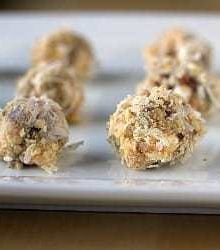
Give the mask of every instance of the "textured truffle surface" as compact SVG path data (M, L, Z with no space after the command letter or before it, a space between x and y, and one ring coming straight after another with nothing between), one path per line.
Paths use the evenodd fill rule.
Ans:
M66 68L66 67L59 63L52 64L42 64L32 68L18 81L17 92L18 90L18 96L23 97L29 97L33 96L38 97L44 96L53 100L59 104L62 108L67 118L68 122L73 123L79 120L80 114L80 110L84 100L83 86L79 82L79 80L75 78L74 74Z
M60 153L68 139L68 126L64 115L58 104L47 98L37 98L33 97L28 99L26 98L15 99L7 104L0 114L0 157L5 161L9 163L11 167L20 168L26 165L35 165L49 172L57 170L56 163Z
M118 105L115 113L111 115L107 126L108 130L108 140L115 148L121 159L129 168L142 169L161 166L165 164L173 164L181 160L192 153L196 144L205 132L204 123L199 113L193 110L190 105L186 104L180 96L165 88L161 87L154 87L151 92L141 96L128 96Z
M137 94L141 95L150 90L154 87L159 86L163 86L174 91L174 92L179 94L188 103L195 109L200 112L206 117L212 113L216 109L216 104L214 96L218 94L216 90L218 89L216 85L220 82L216 78L212 77L202 66L194 63L179 64L176 60L170 57L164 57L156 64L154 66L148 74L146 79L137 86Z
M67 29L62 29L53 33L46 35L37 41L34 46L32 52L32 62L34 66L40 63L47 63L58 62L56 61L63 63L67 67L75 72L77 78L84 79L88 78L90 74L92 69L93 59L93 54L92 49L88 41L83 37Z
M154 64L161 60L161 56L162 57L168 56L173 58L182 63L194 63L198 64L206 69L209 69L211 64L212 51L210 45L204 40L191 33L190 33L179 28L173 28L164 33L162 37L157 41L151 45L146 47L144 51L144 55L146 62L150 68L154 66Z

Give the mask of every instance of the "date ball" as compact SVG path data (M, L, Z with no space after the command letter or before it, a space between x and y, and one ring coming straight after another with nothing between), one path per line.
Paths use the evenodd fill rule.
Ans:
M83 80L88 78L92 70L93 61L94 61L92 49L88 41L83 37L67 29L62 29L50 34L46 35L36 42L33 48L32 53L32 61L33 65L37 65L41 63L52 63L57 61L62 63L71 70L73 70L78 78Z
M155 87L149 93L144 96L128 96L118 105L115 113L111 115L107 126L108 130L108 140L113 145L124 164L133 169L142 169L156 167L176 163L192 153L197 143L205 132L204 123L199 113L195 111L187 104L183 100L180 96L165 88L161 87Z
M150 68L154 66L155 62L160 61L162 57L168 56L174 58L182 63L196 63L205 68L205 69L209 69L211 65L212 51L211 47L208 42L201 38L196 35L179 28L172 28L163 34L162 37L151 45L146 47L144 51L144 57L147 63Z
M68 127L65 117L59 105L50 99L44 98L38 98L32 97L28 99L26 98L15 99L8 103L0 113L0 157L12 167L20 169L24 166L35 165L49 172L57 171L56 163L61 152L68 139L69 134Z
M183 97L183 99L193 107L193 108L202 113L203 116L207 117L214 113L216 109L215 92L215 86L219 85L219 81L216 81L216 78L212 77L210 73L206 71L203 67L195 63L180 64L175 60L169 57L165 57L160 60L149 73L145 80L137 86L137 94L143 95L154 87L163 86L168 89L173 91Z
M84 101L83 86L79 82L79 80L75 78L71 71L69 71L64 65L57 63L52 64L42 64L32 68L18 81L17 92L19 97L29 97L33 96L38 97L44 96L53 100L59 104L62 108L68 122L71 123L77 122L80 118L80 110Z

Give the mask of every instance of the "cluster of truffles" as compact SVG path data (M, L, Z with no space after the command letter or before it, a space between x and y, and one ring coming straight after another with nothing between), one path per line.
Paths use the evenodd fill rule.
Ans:
M113 144L121 159L129 168L141 169L150 168L167 164L172 164L181 160L192 152L196 144L205 131L203 119L199 113L192 109L190 105L185 103L181 97L163 87L156 87L144 95L139 95L129 96L119 104L115 113L110 118L108 125L108 138L111 144Z
M216 107L216 97L219 93L219 87L216 89L216 82L217 78L210 73L212 54L211 48L208 43L192 34L179 29L172 29L164 34L162 38L149 47L144 50L144 54L146 61L148 72L146 79L142 82L141 82L137 88L137 94L144 94L146 90L150 90L152 87L159 86L164 86L169 89L171 89L183 97L186 102L190 104L193 108L202 113L202 115L206 117L210 115Z
M4 109L0 112L0 157L12 167L19 168L26 165L35 165L49 172L57 170L56 163L61 152L68 141L69 129L67 122L74 123L80 119L80 110L84 100L84 87L82 82L89 77L91 71L93 60L93 55L89 43L82 37L68 30L62 30L44 37L35 43L32 53L32 66L24 76L18 81L17 88L17 98L8 103Z
M111 115L107 126L109 142L113 145L121 159L129 168L138 169L142 169L174 164L192 154L193 151L198 142L206 131L202 116L206 117L215 110L217 104L216 97L219 93L219 79L210 73L212 53L211 49L208 43L192 34L179 29L172 29L164 34L162 38L149 47L144 50L144 56L146 61L148 72L146 79L137 86L135 95L126 97L117 107L116 111Z
M175 164L190 155L206 130L202 116L207 117L218 105L217 98L220 94L219 79L211 73L212 57L212 52L208 43L194 35L179 29L172 29L166 33L156 42L145 49L144 54L148 71L146 79L137 86L135 95L127 97L119 103L116 110L111 116L107 125L108 139L115 149L124 164L133 169L143 169ZM0 157L13 168L20 168L24 166L35 165L49 172L57 171L56 163L69 138L69 128L67 122L74 123L80 119L80 110L84 100L84 87L83 82L90 76L94 59L91 47L84 38L68 30L62 30L44 37L35 43L32 53L32 66L26 74L17 82L17 98L8 103L0 113Z

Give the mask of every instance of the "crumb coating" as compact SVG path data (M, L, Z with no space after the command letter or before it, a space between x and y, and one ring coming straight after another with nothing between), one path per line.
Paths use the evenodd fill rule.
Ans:
M29 97L33 96L38 97L44 96L53 100L59 104L62 108L64 112L69 123L73 123L80 120L80 111L82 106L84 102L84 94L83 87L75 77L66 67L59 63L52 64L41 64L37 66L32 68L18 81L17 90L19 97Z
M86 79L90 76L92 68L93 61L94 61L92 49L88 41L83 37L67 29L62 29L53 33L46 35L37 41L34 46L32 52L32 61L33 65L37 65L40 63L46 63L61 62L67 67L71 70L73 70L76 75L78 79Z
M206 71L204 69L201 65L193 63L180 64L174 59L170 57L165 57L158 61L154 66L149 73L144 81L137 85L136 93L140 95L145 94L146 91L150 90L154 87L163 86L170 90L172 90L176 93L183 97L184 100L188 103L195 109L200 112L206 117L207 117L215 111L216 107L216 100L215 96L219 95L219 91L216 85L219 85L219 82L216 77L214 77Z
M113 145L124 164L133 169L142 169L156 167L166 164L173 164L183 159L192 153L197 143L205 131L204 122L200 114L192 109L190 105L186 104L180 96L175 94L171 91L163 87L156 87L144 95L127 96L117 107L116 111L111 115L107 126L109 142Z
M183 63L194 63L198 64L208 70L210 68L211 64L212 55L212 51L211 47L208 42L200 38L193 34L183 30L179 28L172 28L163 34L163 35L160 39L144 49L144 57L149 68L154 67L154 64L161 60L161 57L168 56L173 58Z
M35 165L49 172L57 171L56 163L61 151L68 140L69 132L67 123L64 115L58 104L47 98L38 98L32 97L28 99L24 98L14 99L6 105L0 114L0 156L4 161L8 162L11 167L20 169L24 166Z

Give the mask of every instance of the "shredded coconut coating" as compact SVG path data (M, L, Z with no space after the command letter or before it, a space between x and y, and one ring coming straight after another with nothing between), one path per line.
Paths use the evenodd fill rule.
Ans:
M146 91L150 90L154 87L159 86L163 86L174 91L176 93L183 97L184 101L188 103L195 109L200 112L206 117L213 113L216 108L216 103L213 97L215 96L216 90L217 88L215 87L219 82L210 75L201 65L194 63L179 64L177 60L167 56L162 58L154 66L149 73L146 79L137 86L137 94L141 95L145 95Z
M122 101L117 107L116 112L111 116L107 126L108 132L108 140L114 147L121 158L122 162L130 168L137 169L142 169L162 166L168 164L173 164L183 159L192 153L196 144L205 132L204 122L199 113L192 109L190 105L186 104L180 96L165 88L161 87L155 87L149 93L144 96L134 95L136 96L129 96Z
M212 52L210 45L206 41L201 39L195 35L185 31L179 28L174 28L167 31L160 39L150 46L147 46L144 51L144 57L146 60L147 65L148 63L149 68L154 67L154 64L161 60L161 57L169 56L183 63L196 63L208 70L211 64Z
M44 96L53 100L59 104L62 108L64 112L69 123L77 122L80 118L80 110L84 101L83 86L79 82L79 80L74 77L74 74L61 64L57 63L52 64L41 64L37 66L30 69L18 82L17 91L19 97L29 97L33 96L38 97Z
M44 63L61 62L67 67L74 71L77 77L78 78L83 80L88 78L91 73L93 61L94 61L92 49L88 41L83 37L67 29L62 29L50 34L45 36L36 42L33 48L32 53L32 61L33 65L37 65L40 63Z
M40 167L48 172L52 172L57 170L56 163L61 151L68 140L69 132L67 123L64 115L59 105L50 99L44 98L38 98L32 97L28 99L26 98L15 99L7 104L0 114L0 157L12 167L20 169L24 166L33 165Z

